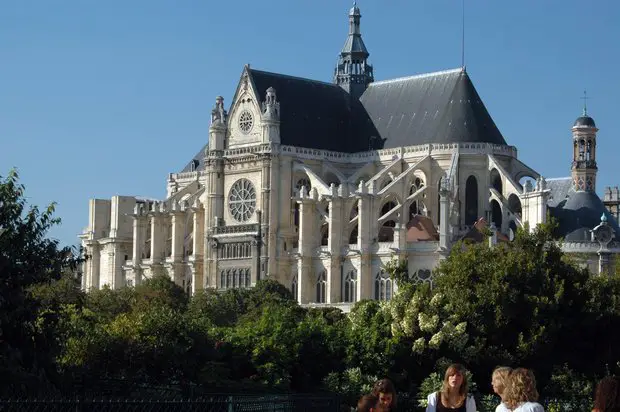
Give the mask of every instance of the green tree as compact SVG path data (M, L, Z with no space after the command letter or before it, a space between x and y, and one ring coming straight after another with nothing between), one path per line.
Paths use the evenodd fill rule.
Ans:
M0 177L0 246L0 271L2 278L0 289L0 391L15 396L41 389L52 371L53 365L48 338L41 338L36 325L36 321L41 303L27 290L35 285L59 279L65 271L75 269L77 263L70 248L61 248L56 240L49 239L47 235L49 230L60 222L59 218L54 217L54 203L42 211L36 206L27 206L24 186L20 184L17 172L12 170L5 179Z
M540 381L544 382L549 377L553 365L570 364L579 364L584 356L583 339L577 338L590 331L595 322L592 313L593 285L590 273L572 265L565 259L559 246L552 238L552 227L542 225L531 233L520 230L513 242L489 247L486 243L470 245L457 244L448 258L440 264L433 293L440 295L450 303L450 311L456 322L460 321L467 322L467 332L469 339L461 354L477 376L486 375L498 364L533 366Z

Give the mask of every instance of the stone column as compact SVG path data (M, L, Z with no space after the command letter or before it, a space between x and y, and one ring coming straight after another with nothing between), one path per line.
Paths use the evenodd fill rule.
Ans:
M261 182L261 212L259 216L260 220L259 223L261 226L261 239L262 243L261 248L261 268L260 279L263 279L271 273L272 265L269 253L271 247L272 233L275 233L276 229L275 227L270 227L269 222L270 213L269 212L270 206L269 202L271 194L271 160L268 155L264 155L262 159Z
M450 196L449 186L447 182L448 178L444 177L439 191L440 199L440 209L439 214L440 214L439 237L439 249L442 251L447 251L450 245L449 216L449 194Z
M91 257L87 260L87 274L86 289L89 290L93 288L98 290L100 287L100 245L95 241L87 245L88 250L87 254Z
M194 229L193 238L193 258L195 270L194 280L193 278L191 283L198 286L195 287L204 287L205 281L204 265L205 253L205 212L202 204L197 199L192 207L193 213L193 225Z
M360 270L358 274L357 291L358 300L373 298L373 286L372 259L371 255L374 235L371 231L372 229L372 218L371 214L372 208L372 197L368 193L364 182L362 181L359 186L358 193L361 193L358 197L358 249L360 252Z
M611 277L614 273L612 263L611 252L602 250L598 252L599 260L598 264L599 275L606 274Z
M268 201L263 207L263 219L267 219L268 236L267 239L266 252L268 260L267 263L267 272L273 277L278 275L278 260L277 262L278 246L277 237L280 230L280 205L278 199L279 191L277 190L280 185L279 162L278 155L272 154L269 160L269 192L263 192L267 197Z
M309 303L314 301L314 294L316 283L316 275L313 270L313 253L316 246L316 200L307 196L305 186L302 190L300 198L297 202L300 204L299 217L299 249L300 257L298 277L298 294L300 303ZM316 196L316 190L312 189L312 193Z
M165 251L165 240L163 234L163 230L162 226L164 218L161 208L159 204L154 204L151 214L151 268L152 276L162 273Z
M133 220L133 249L132 260L133 266L134 284L137 285L142 281L142 272L140 268L144 251L144 245L147 226L147 218L144 214L144 211L141 205L136 205L134 209Z
M176 201L172 204L171 217L171 222L172 232L171 236L172 240L172 256L173 279L177 284L181 285L184 278L183 261L183 250L185 227L185 223L186 215L181 209L180 205Z
M405 222L403 224L399 215L399 219L394 228L394 247L398 249L397 257L399 261L405 260L407 255L406 232L407 228Z
M341 255L343 231L343 200L335 188L333 183L330 188L332 195L329 210L329 220L328 247L330 254L330 263L327 282L326 299L326 303L337 303L342 301L342 262Z

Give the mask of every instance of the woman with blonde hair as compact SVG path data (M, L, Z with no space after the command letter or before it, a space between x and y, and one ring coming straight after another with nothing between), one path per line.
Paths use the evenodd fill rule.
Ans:
M544 408L537 402L539 395L536 386L536 381L534 375L530 370L523 368L518 368L511 371L508 376L507 384L504 396L504 402L508 408L514 412L544 412Z
M441 390L428 395L426 412L476 412L476 405L473 396L468 394L468 385L465 368L459 364L453 364L448 367L445 374Z
M507 412L511 411L509 410L505 403L504 396L508 378L509 374L513 369L509 367L500 366L495 369L492 374L492 382L491 382L493 390L501 399L501 403L496 407L495 412Z

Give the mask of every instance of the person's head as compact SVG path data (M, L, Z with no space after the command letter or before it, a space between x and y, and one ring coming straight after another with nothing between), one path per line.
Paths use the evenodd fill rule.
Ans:
M389 408L395 408L397 400L395 388L392 382L388 379L383 379L376 382L373 387L372 394L378 398L380 403L385 406Z
M500 366L495 369L492 374L492 382L493 391L503 399L503 394L505 390L509 373L512 369L509 367Z
M594 403L594 410L602 412L620 412L620 381L614 376L610 376L602 379L598 384L596 388Z
M450 393L458 393L459 396L466 397L468 390L468 384L466 374L466 369L462 365L458 364L451 364L447 369L445 373L441 392L445 397Z
M381 404L378 397L373 395L364 395L358 402L356 410L358 412L388 412L390 409Z
M539 395L536 386L536 381L534 375L530 370L523 368L518 368L511 371L508 376L507 383L503 398L504 402L511 408L513 409L523 402L537 402Z

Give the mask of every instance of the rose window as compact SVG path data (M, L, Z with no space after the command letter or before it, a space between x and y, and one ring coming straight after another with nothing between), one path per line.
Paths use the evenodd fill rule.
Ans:
M242 132L246 134L250 132L253 126L253 117L250 111L245 111L243 112L242 112L239 118L239 128L240 128Z
M240 222L246 222L253 214L256 207L256 192L252 183L246 179L240 179L234 183L229 192L229 210L234 219Z

